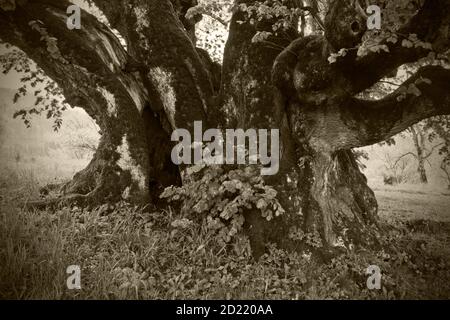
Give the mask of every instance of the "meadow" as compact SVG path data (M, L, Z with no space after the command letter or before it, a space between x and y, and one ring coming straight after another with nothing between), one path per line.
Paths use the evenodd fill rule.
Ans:
M446 299L450 298L450 218L448 212L450 197L446 194L433 194L433 201L425 201L430 195L390 190L376 190L380 206L380 219L383 232L380 238L382 249L375 251L351 251L327 261L318 261L311 256L285 252L274 247L258 261L254 261L250 254L248 242L243 235L230 245L222 246L204 226L183 222L174 210L155 211L150 208L140 208L121 203L114 206L107 205L89 210L78 208L62 208L49 211L27 211L22 208L23 199L38 194L40 184L33 175L18 175L12 172L8 176L2 175L0 186L0 299ZM370 264L379 266L382 273L381 290L369 290L366 284L367 278L366 269ZM66 268L71 265L79 265L81 269L81 290L68 290Z

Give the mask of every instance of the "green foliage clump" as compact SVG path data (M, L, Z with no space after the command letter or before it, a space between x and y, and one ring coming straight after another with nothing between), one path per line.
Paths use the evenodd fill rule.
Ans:
M256 166L234 167L233 169L218 165L209 165L201 164L189 168L182 187L168 187L160 196L172 202L181 202L181 211L184 215L197 221L205 222L209 229L217 231L218 240L226 243L230 242L235 235L242 230L245 221L244 212L251 210L259 210L262 216L269 221L283 214L284 210L276 197L278 192L270 186L266 185L259 173L260 168Z
M411 20L417 12L417 2L410 0L397 0L393 1L387 0L380 4L381 20L381 29L377 29L367 30L359 44L351 48L341 48L338 52L332 53L328 59L329 63L335 63L338 59L346 56L349 51L356 50L358 57L363 57L373 53L390 53L390 48L398 43L405 48L420 48L432 52L432 45L429 43L418 38L417 34L405 34L401 32L401 28ZM441 54L439 59L444 58Z
M0 70L4 75L14 71L22 75L20 79L21 85L17 90L13 98L14 104L18 103L21 98L25 97L31 93L35 97L34 106L30 108L21 108L14 113L13 117L21 119L28 129L31 125L31 116L45 114L47 119L52 119L54 123L53 128L56 132L61 128L63 112L67 110L69 106L64 99L61 88L42 71L33 61L28 58L24 52L5 44L4 47L4 53L0 55ZM31 21L30 26L35 30L42 33L42 41L46 41L49 52L54 52L50 54L58 56L59 52L57 45L56 39L49 36L46 30L36 21Z
M270 30L258 30L252 40L252 42L263 42L273 35L277 36L280 32L282 34L291 29L298 29L298 19L305 12L304 9L290 5L288 0L268 0L264 1L257 1L249 5L245 3L239 4L236 9L244 12L246 16L245 19L252 25L258 28L258 23L262 22L267 23L267 20L271 22ZM244 21L240 21L237 23L244 23Z
M318 231L314 229L314 232L308 232L306 233L301 229L297 227L292 227L289 231L289 238L296 241L304 241L305 243L313 248L319 248L323 246L322 239Z

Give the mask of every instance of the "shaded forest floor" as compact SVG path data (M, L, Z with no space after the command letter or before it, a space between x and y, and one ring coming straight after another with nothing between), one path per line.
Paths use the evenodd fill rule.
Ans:
M36 194L38 187L37 182L12 174L0 179L0 299L425 299L450 299L450 197L446 195L376 190L379 202L382 226L386 231L382 237L383 249L379 251L352 251L338 257L326 264L318 264L310 256L288 253L274 248L257 263L251 258L247 240L243 237L227 247L221 247L204 227L181 221L175 212L170 211L147 213L123 203L114 207L104 206L88 212L77 208L51 211L23 211L18 204L26 198ZM66 268L71 265L81 265L81 290L68 290L66 284ZM366 270L369 265L378 265L382 273L382 290L368 290Z

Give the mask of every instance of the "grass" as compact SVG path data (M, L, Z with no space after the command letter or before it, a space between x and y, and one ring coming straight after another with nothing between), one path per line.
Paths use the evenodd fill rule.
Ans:
M437 192L425 192L426 189L424 188L417 192L410 188L406 189L401 185L396 189L390 186L382 189L378 188L375 189L375 193L379 203L379 215L387 219L393 216L402 221L419 220L424 219L439 222L450 222L450 195Z
M107 205L88 211L77 208L64 208L52 211L24 211L17 205L18 199L37 191L34 181L23 181L24 177L9 177L8 182L0 183L0 299L438 299L450 299L450 222L444 219L440 221L426 220L427 212L432 206L423 202L421 209L416 206L404 206L412 199L400 197L406 193L397 193L398 200L392 199L392 192L378 193L380 203L380 216L385 231L381 239L383 246L379 251L350 251L325 264L318 264L310 256L285 252L274 247L257 263L251 258L248 241L242 235L231 245L222 247L211 232L200 225L180 223L180 218L174 211L150 212L122 203L113 207ZM382 272L382 290L367 290L365 270L370 265L378 265ZM81 290L69 290L66 285L66 268L71 265L79 265L81 269ZM434 209L443 211L440 216L448 214L448 207L437 205ZM397 215L398 210L409 210L409 215Z

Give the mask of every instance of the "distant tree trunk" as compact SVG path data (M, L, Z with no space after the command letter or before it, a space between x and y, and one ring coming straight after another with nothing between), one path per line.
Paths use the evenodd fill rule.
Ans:
M423 160L419 160L418 166L418 170L417 168L420 178L420 182L427 185L428 181L425 168L425 164Z
M441 170L445 173L445 177L448 184L448 189L450 189L450 171L448 159L444 159L441 163L441 167L440 165Z
M421 128L413 125L410 129L416 151L416 155L418 163L417 171L419 176L420 182L427 185L428 181L425 166L426 157L425 152L425 138Z

